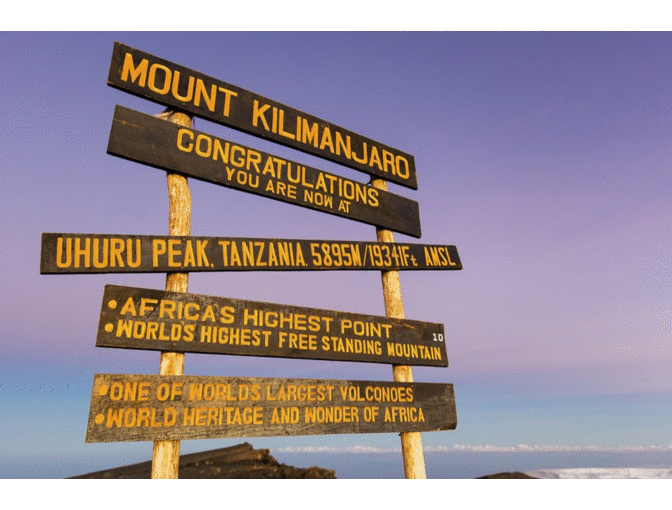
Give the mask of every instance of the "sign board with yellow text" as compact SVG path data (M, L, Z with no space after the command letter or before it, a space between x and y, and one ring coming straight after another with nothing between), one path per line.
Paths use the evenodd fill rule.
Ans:
M43 233L40 269L41 274L128 273L228 271L395 270L461 270L462 266L456 247L452 245L433 245L352 241L175 236L152 236L108 234Z
M208 134L126 108L116 106L107 151L110 154L154 167L175 172L208 182L385 228L419 238L421 234L418 203L411 200L376 188Z
M95 374L86 437L86 442L144 441L330 434L436 431L455 429L457 423L454 392L452 384L366 381L191 376L174 376Z
M119 43L115 42L108 78L109 85L130 93L189 113L196 116L323 158L413 189L417 189L416 169L413 156L352 132L313 116L225 82Z
M96 346L182 352L296 358L338 361L352 361L444 367L448 366L443 325L410 320L209 296L111 285L105 285L97 337Z

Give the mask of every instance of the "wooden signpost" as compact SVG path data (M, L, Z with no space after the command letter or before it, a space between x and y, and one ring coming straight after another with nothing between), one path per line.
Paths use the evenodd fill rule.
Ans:
M374 225L380 226L418 238L421 234L418 204L406 198L295 162L210 135L125 108L116 106L107 153L158 168L176 172L208 182Z
M426 479L424 456L420 433L415 431L403 432L400 435L405 476L408 479ZM382 270L381 277L386 316L401 319L405 317L398 270ZM412 367L408 364L393 365L393 376L395 381L408 383L413 382ZM394 237L391 231L379 228L376 231L377 240L382 243L394 243ZM372 185L378 189L387 190L387 183L381 179L372 179Z
M202 439L234 437L290 436L299 435L399 432L454 429L456 425L455 400L452 384L445 384L366 381L223 377L96 374L93 386L86 442L98 442Z
M231 238L223 237L153 236L106 234L43 233L40 272L44 274L131 273L184 271L193 272L216 271L277 271L352 270L461 270L462 266L456 247L451 245L429 245L401 243L291 239Z
M203 353L261 356L433 366L448 367L443 325L416 321L218 297L107 285L104 293L96 345L102 347L109 347Z
M414 158L410 155L290 107L196 71L187 68L117 42L115 44L109 71L108 84L124 91L220 124L234 128L326 159L413 189L418 189Z
M166 178L168 197L168 233L172 236L189 236L191 231L191 195L187 180L183 175L167 172ZM179 466L180 444L179 440L163 439L153 441L152 466L151 478L156 479L175 479L179 477ZM184 353L165 350L160 352L159 372L160 376L178 376L184 373ZM171 292L188 292L188 272L167 272L164 290ZM191 118L183 113L167 111L163 115L166 119L188 128L191 124Z
M414 383L411 365L448 367L444 327L438 324L407 320L404 316L398 270L462 270L456 246L395 243L392 231L421 237L418 203L387 192L387 181L418 189L413 156L241 88L115 42L108 79L111 86L169 107L157 118L116 106L107 153L168 171L169 225L168 236L48 233L42 234L41 274L137 273L166 272L165 291L107 285L104 290L96 346L161 351L159 375L95 374L86 442L153 441L152 478L178 478L180 440L207 438L400 432L406 478L426 478L420 431L455 429L457 422L452 384ZM377 226L377 242L209 237L190 236L191 198L186 176ZM386 317L200 295L188 293L188 273L195 271L282 271L341 270L381 270ZM184 352L392 364L394 382L367 381L184 376ZM194 130L191 114L354 168L373 177L367 185Z

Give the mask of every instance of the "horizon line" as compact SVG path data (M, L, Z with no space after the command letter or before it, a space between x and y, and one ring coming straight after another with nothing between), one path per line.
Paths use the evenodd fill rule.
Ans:
M422 449L426 453L447 453L460 452L483 453L568 453L573 452L577 453L584 452L623 453L650 452L672 452L672 444L663 446L657 445L634 446L630 445L612 446L584 445L532 445L520 444L515 446L479 445L464 445L459 444L451 446L427 446ZM329 446L313 446L285 447L275 450L281 453L332 453L337 454L342 453L401 453L401 447L389 448L373 447L361 445L339 447Z

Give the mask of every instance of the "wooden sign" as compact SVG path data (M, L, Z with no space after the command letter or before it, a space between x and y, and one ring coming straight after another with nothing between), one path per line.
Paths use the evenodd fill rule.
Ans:
M383 433L417 431L434 431L455 429L457 424L454 393L452 384L332 380L138 375L95 374L86 437L88 443L104 442L203 439L220 438L362 433Z
M218 297L109 285L105 285L96 344L101 347L108 347L216 354L243 355L432 366L444 367L448 366L443 325L416 321Z
M182 110L199 117L297 149L413 189L418 189L414 158L410 155L290 107L222 81L122 44L115 42L108 78L108 85L147 99Z
M270 154L219 138L117 105L115 112L107 150L109 154L162 169L176 172L208 182L389 229L418 238L421 234L418 203L412 200Z
M340 270L462 270L462 265L456 247L451 245L432 245L351 241L210 237L147 236L106 234L42 233L40 273L47 274L186 272L221 271L287 271Z

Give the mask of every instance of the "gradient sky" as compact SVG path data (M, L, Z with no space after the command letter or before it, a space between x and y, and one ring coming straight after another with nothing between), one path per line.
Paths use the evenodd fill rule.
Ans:
M62 459L88 458L93 471L119 453L141 461L151 456L151 443L86 444L84 440L93 373L158 373L158 353L94 347L104 284L163 289L165 275L39 275L41 232L165 235L168 229L165 172L105 154L115 103L152 115L162 107L106 86L114 40L258 93L416 156L418 191L390 184L390 191L419 202L423 236L420 241L395 233L395 241L456 245L464 267L462 271L400 273L406 318L445 324L449 368L414 368L415 381L454 383L459 427L454 431L422 433L427 449L493 446L639 447L672 449L672 60L672 33L401 33L0 33L0 166L4 180L0 189L0 322L3 332L0 377L0 476L13 477L22 456L65 477L87 471ZM192 235L375 241L375 229L362 223L192 180ZM189 292L384 316L380 276L374 272L192 274ZM186 374L391 380L391 367L372 364L186 354ZM399 448L397 434L251 438L256 448ZM365 183L365 175L197 118L195 128ZM184 441L183 452L211 449L244 440Z

